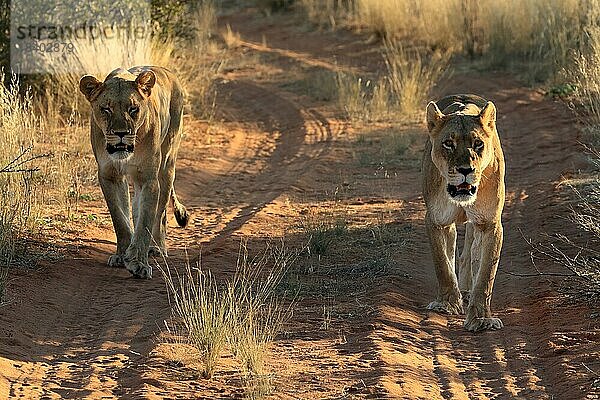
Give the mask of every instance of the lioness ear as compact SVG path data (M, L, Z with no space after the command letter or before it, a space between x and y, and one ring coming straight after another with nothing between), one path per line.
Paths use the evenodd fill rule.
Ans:
M87 75L80 78L79 85L80 91L84 94L88 101L92 101L92 100L98 92L100 88L104 85L98 79L91 75Z
M148 96L150 95L152 89L156 82L156 78L155 74L151 71L144 71L138 75L135 81L139 88L141 92Z
M427 126L430 134L436 126L442 121L445 115L441 112L435 102L432 101L427 104L426 112Z
M486 105L479 114L480 121L482 126L491 128L492 130L495 126L496 118L496 107L492 102L488 101Z

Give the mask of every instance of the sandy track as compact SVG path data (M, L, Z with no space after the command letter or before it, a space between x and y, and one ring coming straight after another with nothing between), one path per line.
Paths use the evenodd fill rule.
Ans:
M500 332L471 335L462 329L461 319L428 312L423 307L435 294L435 280L422 220L424 207L419 196L419 170L414 164L398 168L392 185L395 198L380 200L398 207L397 223L411 227L411 251L395 255L396 268L379 285L368 288L364 296L372 312L334 332L320 330L322 303L313 299L301 302L285 338L278 340L274 349L275 372L279 375L277 398L476 398L581 399L592 394L592 375L582 364L598 369L597 357L600 334L597 320L587 319L590 312L584 305L568 304L547 279L520 278L506 273L529 274L533 272L524 238L555 231L576 235L552 216L567 214L566 194L555 187L561 176L583 167L576 124L566 108L501 75L458 77L442 92L477 92L495 101L501 117L498 124L507 160L508 199L504 216L505 241L492 307L507 326ZM169 317L166 290L157 272L154 281L133 280L126 271L107 268L104 263L114 244L114 235L108 227L92 227L66 261L44 266L41 271L19 273L12 284L13 302L0 310L0 398L224 398L241 395L233 379L208 382L195 375L183 379L181 370L169 371L152 352L163 320ZM377 197L373 183L361 179L346 143L351 127L333 117L329 107L284 89L270 81L234 72L219 84L219 111L227 129L208 142L202 125L187 119L186 148L181 151L176 185L181 198L193 213L193 225L185 230L171 228L169 244L173 263L183 262L186 247L194 258L202 246L204 265L219 273L235 259L238 236L261 238L280 235L297 220L300 208L287 202L291 196L319 201L340 175L358 187L361 198ZM336 64L315 51L322 47L353 51L347 58L349 67L361 66L357 49L368 48L351 36L336 37L313 33L309 42L293 39L289 25L263 27L260 22L234 25L245 38L267 34L282 40L270 40L269 65L283 69L291 63L318 66ZM372 69L379 62L369 59L365 68Z

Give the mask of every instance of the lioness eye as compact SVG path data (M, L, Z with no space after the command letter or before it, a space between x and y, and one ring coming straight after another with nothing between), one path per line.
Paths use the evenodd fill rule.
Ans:
M443 142L442 141L442 146L447 149L450 150L454 149L454 142L451 140L447 140Z
M484 145L484 143L480 140L476 140L474 143L474 147L472 147L476 150L480 150L483 149Z
M101 112L107 115L109 115L111 112L110 108L106 107L100 107Z
M129 112L129 113L132 117L136 115L139 111L139 108L137 107L130 107Z

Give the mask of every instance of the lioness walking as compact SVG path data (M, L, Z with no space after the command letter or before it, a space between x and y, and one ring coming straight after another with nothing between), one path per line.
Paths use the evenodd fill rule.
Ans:
M435 102L430 102L427 107L427 123L429 135L422 161L423 181L423 194L427 209L425 221L439 287L437 299L428 305L428 309L454 314L463 313L463 295L469 299L464 325L467 330L473 331L503 328L502 320L492 317L490 307L493 286L499 260L503 237L501 218L505 197L504 175L505 171L504 158L496 128L496 109L493 103L475 95L452 95ZM467 223L464 247L458 263L458 280L455 271L456 223Z
M182 135L183 89L175 76L166 68L146 66L113 70L103 82L88 74L80 79L80 89L91 105L91 143L98 166L98 178L111 216L117 239L116 254L109 256L108 266L125 267L137 278L152 278L152 270L148 262L148 253L166 254L165 236L167 220L166 211L167 201L171 201L178 224L184 228L189 218L186 208L178 201L173 185L175 174L175 162ZM133 184L135 192L133 203L133 228L131 222L129 187L129 177Z

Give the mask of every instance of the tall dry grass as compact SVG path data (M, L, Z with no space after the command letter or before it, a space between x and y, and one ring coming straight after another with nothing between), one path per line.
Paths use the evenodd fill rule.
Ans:
M29 253L26 243L23 239L27 237L36 230L40 222L42 194L39 189L44 186L43 180L36 173L41 164L39 157L36 153L36 139L42 134L43 126L41 119L35 114L32 102L31 92L26 89L22 95L20 84L14 74L9 84L5 84L4 74L0 74L0 144L0 213L0 295L4 294L4 283L6 279L7 268L16 261Z
M587 48L575 56L570 68L566 70L566 79L573 85L574 91L572 99L576 107L575 109L579 114L586 127L592 134L600 137L600 26L593 26L587 29Z
M361 31L370 31L390 41L398 41L406 45L425 47L434 51L441 50L455 54L465 54L479 57L488 68L502 68L518 70L528 81L543 81L555 78L562 69L568 66L570 51L580 49L583 44L587 25L597 23L599 4L597 0L506 0L502 1L484 0L349 0L341 2L333 0L305 0L301 1L309 17L318 22L335 20L337 25L348 26Z
M588 2L575 0L534 0L530 1L508 0L500 2L482 2L477 11L476 22L481 44L481 52L488 65L494 68L515 68L523 72L526 79L532 82L540 82L555 78L564 68L568 67L572 51L578 51L583 49L585 31L592 22L592 14L597 13L598 2L594 0Z
M460 17L465 6L470 1L454 0L443 1L439 0L428 1L408 0L356 0L355 13L356 20L359 25L375 32L382 37L392 40L399 40L408 42L414 45L425 45L433 49L458 50L457 47L462 45L461 35L463 31L464 20Z

